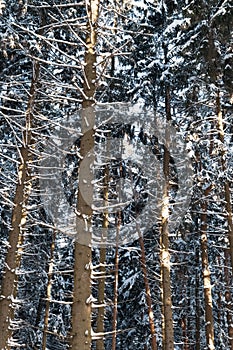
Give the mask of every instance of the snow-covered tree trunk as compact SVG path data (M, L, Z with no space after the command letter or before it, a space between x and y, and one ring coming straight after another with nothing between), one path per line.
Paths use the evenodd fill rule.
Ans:
M204 292L205 317L206 325L206 342L208 349L213 350L215 349L214 340L214 322L213 313L211 280L210 275L211 275L209 267L208 249L207 226L207 210L208 206L207 202L208 200L208 196L211 190L212 186L211 185L206 189L204 190L202 202L201 207L201 225L200 229L201 237L201 256L203 276Z
M105 290L106 270L106 248L101 246L100 251L100 270L99 268L100 274L98 286L98 311L96 328L97 332L99 335L99 339L97 339L96 344L96 350L104 350L105 346L104 345L104 325L105 307L104 302L105 304Z
M100 269L99 267L100 274L98 286L98 306L97 325L96 329L99 334L99 338L96 342L96 350L104 350L105 346L104 345L104 331L105 301L105 293L106 271L106 239L105 235L109 225L108 214L107 208L104 213L103 222L102 238L101 240L102 244L100 248ZM109 164L106 164L104 171L104 188L103 192L104 198L104 202L106 207L108 206L109 194ZM107 148L108 146L108 139L107 141Z
M1 288L0 311L0 349L9 349L8 341L11 336L12 332L10 325L14 317L14 300L17 296L17 274L20 264L23 250L24 230L27 218L27 204L32 185L30 175L30 163L32 159L31 148L34 142L32 132L34 115L33 110L36 95L37 85L40 73L40 67L38 62L33 62L33 69L29 98L25 115L26 124L24 128L22 144L21 148L19 149L20 163L18 170L18 180L15 193L11 224L11 229L9 233L9 242L5 262L5 268Z
M74 256L75 261L74 268L74 283L72 313L72 323L70 345L71 350L80 350L91 349L92 338L91 317L91 264L92 258L91 239L92 209L90 203L86 203L80 190L81 184L79 180L79 187L77 209L77 231L78 239L74 242L75 247ZM99 0L90 0L87 4L87 23L86 46L84 68L84 82L83 87L84 99L82 105L83 109L82 114L82 130L83 136L81 137L80 152L82 159L80 163L80 168L89 151L93 150L94 146L94 136L95 114L93 106L96 89L96 55L97 31L97 25L99 13ZM93 175L91 171L86 175L91 184ZM90 187L90 192L93 190Z
M169 242L169 231L168 227L169 213L169 164L170 160L169 143L169 131L170 130L166 129L166 144L164 149L163 170L164 175L165 179L165 183L163 191L163 200L161 213L160 234L160 257L161 271L162 305L162 309L163 325L162 323L163 350L174 350L174 330L173 326L172 303L171 283L170 272L171 265L170 261ZM168 123L171 119L170 92L170 87L166 83L165 90L165 97L166 119ZM166 52L165 54L165 60L166 58Z

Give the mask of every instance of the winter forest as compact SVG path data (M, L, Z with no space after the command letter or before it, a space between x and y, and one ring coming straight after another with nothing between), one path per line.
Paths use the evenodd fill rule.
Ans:
M7 350L132 350L233 350L233 220L232 213L233 169L233 3L229 0L0 0L0 280L0 350Z

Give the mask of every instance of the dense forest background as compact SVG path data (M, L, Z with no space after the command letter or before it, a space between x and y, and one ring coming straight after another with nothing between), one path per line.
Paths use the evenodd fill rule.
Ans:
M233 349L232 269L233 265L232 179L233 173L233 45L233 6L230 0L105 0L44 0L0 0L0 214L0 286L0 349L17 349L128 350L136 348L142 350L175 350ZM96 142L102 147L107 147L109 137L116 138L121 145L125 142L138 149L148 147L163 167L164 179L163 198L160 217L142 234L138 227L138 238L125 244L119 244L118 236L145 206L150 206L145 188L147 174L129 162L112 160L98 164L99 196L107 203L116 195L116 181L131 179L131 191L133 199L131 205L110 215L106 209L100 214L84 203L78 180L80 163ZM48 156L46 146L59 147L59 140L54 141L54 131L64 127L64 122L82 110L81 118L92 124L95 108L104 109L116 103L140 106L141 114L138 131L131 123L99 126L95 136L94 124L85 132L81 129L75 143L67 150L62 171L64 192L68 202L79 218L77 230L82 237L85 224L88 229L85 237L90 240L90 227L115 230L116 243L109 245L84 245L74 236L64 234L55 223L43 201L43 193L40 189L40 166ZM187 189L191 197L185 213L174 231L169 228L169 216L177 203L176 193L180 184L176 162L168 148L147 133L142 118L148 113L172 125L185 146L193 172L192 182Z

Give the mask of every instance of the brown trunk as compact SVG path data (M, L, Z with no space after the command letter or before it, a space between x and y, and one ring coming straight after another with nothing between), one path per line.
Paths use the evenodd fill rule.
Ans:
M211 186L204 191L204 197L201 206L202 211L201 216L201 256L203 276L204 292L205 311L206 333L206 338L207 346L209 350L215 349L214 342L214 325L213 312L212 301L211 284L209 264L208 257L208 251L207 228L207 197L210 192L212 187Z
M156 332L154 324L154 319L153 306L150 288L147 271L146 263L146 259L145 248L143 238L140 229L137 224L137 230L139 237L139 242L141 250L141 256L140 261L141 259L141 265L143 276L145 288L146 296L147 308L148 312L149 322L151 337L151 349L153 350L157 350Z
M14 205L12 214L11 229L9 233L9 243L5 261L5 268L1 288L0 311L0 349L8 349L7 342L10 337L12 332L9 328L11 321L14 317L14 313L13 298L16 298L17 292L17 277L16 273L20 266L22 253L23 237L24 228L26 223L27 213L26 206L31 190L30 171L31 151L30 149L33 143L32 134L33 110L36 92L36 87L39 77L39 62L33 62L34 67L30 90L29 93L29 99L25 115L26 121L25 131L23 134L23 145L20 150L20 158L21 162L18 173L18 180L14 200Z
M120 231L121 221L121 216L120 212L118 213L117 222L116 242L115 257L115 262L114 287L114 291L113 310L113 319L112 323L113 327L112 348L111 350L116 350L117 332L117 326L118 306L118 288L119 268L119 259L118 244L118 240Z
M183 350L189 350L189 347L187 333L187 321L185 316L183 316L181 322L182 331L183 343Z
M51 245L50 250L50 259L48 271L47 291L46 296L45 312L44 317L44 325L42 343L42 350L46 350L47 340L47 335L49 324L49 313L51 297L52 285L52 276L54 264L54 257L55 245L56 235L56 231L54 231Z
M229 345L229 349L232 350L233 350L233 338L232 313L232 296L229 290L231 285L231 278L229 273L228 262L230 260L230 256L229 251L225 250L224 254L225 256L225 266L224 277L226 285L225 300L226 304L227 318L228 329Z
M105 263L106 257L106 248L102 247L100 249L100 274L98 286L98 307L97 324L96 328L99 335L99 339L97 339L96 344L96 350L103 350L105 349L104 342L104 325L105 305L105 287L106 267L106 261Z
M92 339L91 332L91 263L92 259L91 240L91 226L92 210L91 206L87 204L79 188L78 196L77 213L77 239L74 244L74 285L72 311L72 320L71 339L70 346L72 350L87 350L91 349L91 343ZM93 130L86 132L83 127L83 135L81 139L80 154L84 159L87 154L94 146L94 134ZM93 117L94 111L91 110L89 114L89 110L83 112L83 118L88 122L89 126L94 127ZM90 171L85 178L91 183L93 177ZM93 189L89 187L90 193L93 193ZM79 185L82 186L81 180L79 177ZM95 160L91 159L89 160L92 162Z
M201 350L200 343L200 321L201 317L200 306L200 294L199 296L200 285L199 268L199 247L196 252L196 277L195 296L196 303L195 306L195 326L196 324L195 331L195 350Z
M74 268L74 287L73 294L72 317L70 349L74 350L83 350L91 349L92 338L91 331L91 263L92 259L91 240L91 233L92 207L84 199L79 188L78 196L77 213L77 230L78 240L75 241L74 254L75 263ZM94 147L94 135L95 115L93 106L96 87L96 54L95 50L97 39L97 26L99 11L99 0L91 0L87 6L87 14L88 18L87 25L86 48L85 56L84 77L84 83L83 88L84 98L82 106L84 109L82 115L82 134L80 148L80 154L84 160L87 155ZM92 184L93 175L90 171L85 177ZM93 194L93 188L90 184L89 192L91 198ZM89 159L91 166L94 161L94 156ZM81 167L83 159L80 164ZM80 187L82 184L80 180Z
M228 228L228 235L230 247L231 265L233 271L233 225L232 208L231 199L230 184L228 180L226 178L224 185L224 191L226 210L227 214ZM227 171L226 166L225 157L224 157L226 152L224 149L225 140L224 139L224 133L223 118L221 108L220 96L220 92L219 90L217 91L216 100L217 124L219 140L222 142L223 149L221 155L221 164L223 172Z
M160 236L160 253L161 275L161 285L162 293L161 291L162 303L162 315L163 319L162 326L162 334L163 350L174 350L174 330L173 326L172 303L171 285L170 272L170 267L169 236L168 224L169 214L169 164L170 160L169 145L170 141L169 128L166 128L166 143L164 151L163 167L163 171L165 179L165 184L163 192L163 200L161 213ZM166 120L167 122L171 121L170 89L169 84L165 84L165 98ZM167 48L164 44L164 49L165 63L168 63L167 54Z
M163 212L161 219L161 226L160 253L161 271L162 293L162 299L163 329L163 350L174 350L174 332L173 328L172 305L171 291L170 274L170 255L169 251L168 220L168 196L164 195Z
M227 217L228 229L228 236L230 248L230 259L232 271L233 271L233 219L232 214L231 193L230 184L227 178L224 183L224 189L225 205ZM217 126L219 139L222 143L221 162L222 171L224 172L228 169L226 169L225 155L226 151L224 149L225 140L223 120L220 97L220 90L217 91L216 100ZM225 276L226 284L226 289L225 296L227 304L227 317L228 325L229 345L231 350L233 349L233 334L232 317L230 311L232 307L232 298L231 293L229 287L230 286L229 282L228 271L227 272L227 276ZM227 265L227 258L225 265Z
M108 211L104 212L103 225L103 232L101 242L102 244L100 248L100 270L99 268L100 274L98 288L98 304L97 327L97 331L100 335L100 339L97 339L96 346L96 350L104 350L105 346L104 345L104 326L105 304L105 289L106 267L106 232L108 229L109 224L108 215ZM105 206L108 206L109 196L109 191L108 187L109 183L109 165L105 165L104 184L104 200ZM108 139L107 141L107 149L108 147ZM108 149L107 152L108 154Z

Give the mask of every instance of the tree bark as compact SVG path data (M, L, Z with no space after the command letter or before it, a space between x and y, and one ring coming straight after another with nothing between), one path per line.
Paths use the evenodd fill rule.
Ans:
M151 349L153 350L157 350L157 345L156 332L154 322L153 304L152 301L151 293L148 276L146 263L146 259L145 248L143 239L139 226L137 229L139 236L139 242L141 250L141 256L140 258L142 271L143 273L143 278L145 287L146 297L147 307L149 322L151 337Z
M163 319L162 326L162 336L163 350L174 350L174 330L173 326L172 303L171 287L170 272L170 264L169 241L168 218L169 220L169 164L170 160L169 145L169 132L166 128L166 144L164 149L163 170L164 175L165 179L165 184L163 192L163 201L161 215L160 238L160 253L161 273L162 295L162 315ZM169 84L165 82L165 102L166 120L167 122L171 121L170 88ZM167 47L166 45L163 45L164 54L165 60L165 64L168 64Z
M227 216L228 230L228 236L230 248L229 252L230 254L230 259L232 271L233 271L233 225L232 208L231 197L230 184L228 179L226 177L224 184L224 189L225 207ZM221 158L221 163L222 171L224 172L228 169L225 160L225 141L224 128L223 117L221 107L220 93L219 88L216 95L216 105L217 121L218 137L222 144L222 151L220 156ZM227 315L228 327L229 345L231 350L233 350L233 329L231 312L229 311L232 307L232 298L231 293L229 287L229 277L225 276L226 285L226 289L225 296L227 304ZM226 263L227 265L227 260Z
M200 230L201 236L201 256L203 276L204 292L205 313L206 331L206 341L208 349L213 350L215 349L214 340L214 325L213 312L211 286L211 280L210 275L211 275L209 267L208 254L208 250L207 227L207 197L211 190L212 186L210 186L204 190L204 197L201 206L202 211L201 216L201 226Z
M21 163L20 163L18 171L18 181L15 193L11 224L11 229L9 233L9 243L5 261L5 268L1 288L0 311L0 349L10 349L7 344L10 337L11 337L12 331L9 327L14 316L14 300L17 294L17 273L20 266L23 249L23 234L27 217L27 203L31 190L30 168L31 156L31 148L34 142L32 134L33 114L33 110L36 93L36 86L39 79L40 67L38 62L33 62L33 72L27 108L25 115L26 122L22 145L19 151Z
M52 287L52 276L54 264L54 255L55 247L56 235L56 231L54 230L53 234L52 241L50 249L50 259L48 271L48 279L47 284L46 301L45 308L44 321L44 325L42 343L42 350L46 350L47 340L47 334L49 327L49 314L51 297Z
M77 239L74 244L74 286L73 293L72 316L72 323L70 347L72 350L91 349L92 336L91 335L91 268L92 254L91 243L92 209L90 203L86 203L80 190L80 186L82 186L81 180L79 177L79 187L77 209ZM85 161L85 156L94 148L94 133L93 129L94 125L94 111L90 106L88 109L83 111L83 118L92 129L85 132L84 124L82 129L83 135L81 139L80 152L81 156ZM87 182L92 183L93 175L91 172L86 175ZM90 194L93 193L93 188L89 188ZM94 159L90 159L90 164L94 162Z
M196 250L195 267L196 265L195 283L196 281L195 290L195 302L196 300L195 307L195 349L197 350L201 350L200 343L200 331L201 327L200 322L201 318L200 301L200 297L199 293L200 287L200 280L199 271L200 261L200 257L199 246Z
M226 285L225 297L226 307L226 314L228 329L229 345L229 349L232 350L233 350L233 339L232 312L232 294L230 293L231 279L229 272L228 264L227 263L230 257L229 251L225 250L224 254L225 258L224 278Z
M80 190L81 182L79 178L79 187L77 209L77 232L78 238L74 244L74 257L75 261L74 268L74 282L71 329L70 349L75 350L81 350L91 349L92 338L91 319L91 268L92 254L91 243L92 209L90 203L86 203ZM96 51L95 51L97 40L97 24L99 13L99 0L90 0L87 5L87 25L86 46L84 72L84 80L83 89L84 97L82 105L83 109L82 114L82 135L80 145L80 154L82 158L80 168L87 155L94 147L94 135L95 115L93 106L96 89ZM91 171L86 175L90 184L92 183L93 175ZM93 193L93 188L89 187L91 197ZM94 161L93 156L90 160L90 167Z
M121 221L121 216L120 211L117 216L116 239L115 259L114 287L114 291L113 310L113 319L112 323L113 327L112 346L112 350L116 350L117 340L117 327L118 307L118 290L119 270L119 254L118 239L120 231Z
M170 272L170 263L169 240L168 220L169 218L169 164L170 160L169 145L169 131L166 127L166 144L164 150L163 169L165 180L165 184L163 192L163 201L161 213L160 236L160 261L161 267L162 301L162 311L163 321L162 326L163 350L174 350L174 330L173 326L172 303L171 285ZM165 90L165 98L166 118L167 122L171 120L170 95L170 87L166 83ZM167 61L166 54L166 48L164 48L165 52L165 61Z
M96 350L103 350L105 349L104 342L104 325L105 307L104 302L105 304L105 289L106 269L106 248L101 246L100 251L100 274L98 286L98 307L97 324L96 328L98 333L100 334L99 337L96 342Z

